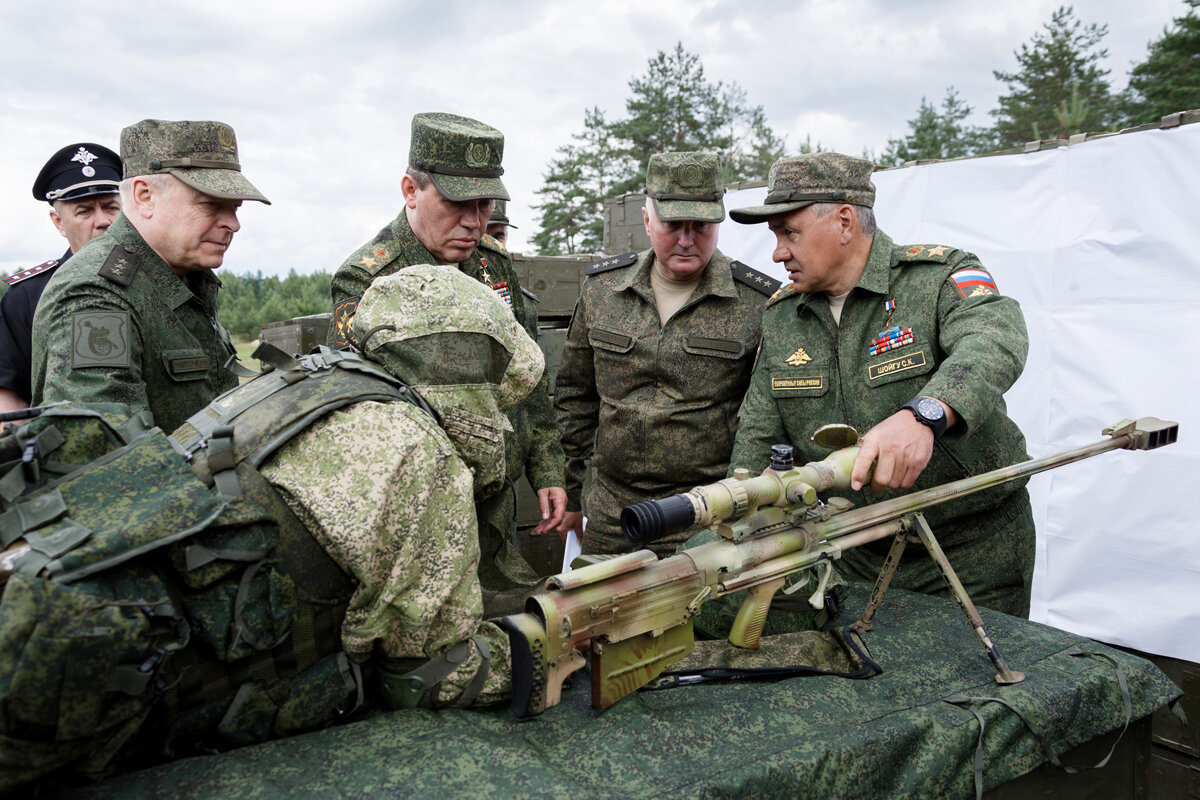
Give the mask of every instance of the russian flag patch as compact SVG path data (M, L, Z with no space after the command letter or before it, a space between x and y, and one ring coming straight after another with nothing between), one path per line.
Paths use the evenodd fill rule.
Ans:
M952 273L950 277L954 282L961 296L965 298L987 295L999 295L999 291L992 277L986 271L979 269L964 269Z

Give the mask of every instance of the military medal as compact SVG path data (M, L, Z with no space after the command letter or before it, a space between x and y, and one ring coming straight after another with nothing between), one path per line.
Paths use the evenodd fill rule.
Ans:
M894 298L885 301L885 320L884 322L885 328L890 326L892 313L896 306L896 302Z
M878 336L869 346L869 354L873 356L880 355L894 349L913 343L914 339L912 328L901 329L898 325L879 332Z
M511 309L512 305L512 293L506 281L492 284L492 289Z

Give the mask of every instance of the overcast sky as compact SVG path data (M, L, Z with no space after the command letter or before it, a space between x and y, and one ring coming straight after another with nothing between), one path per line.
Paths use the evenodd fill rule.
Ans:
M598 105L612 118L623 116L629 78L644 73L648 58L678 42L701 57L708 79L739 83L793 148L808 136L827 149L882 152L889 137L904 136L923 96L938 104L951 84L976 111L970 123L985 125L1003 87L991 70L1016 71L1014 52L1048 22L1059 0L797 0L597 0L593 2L352 0L319 3L302 0L178 0L97 2L4 0L0 7L0 129L5 167L0 175L0 270L14 271L60 255L66 244L48 221L48 205L31 198L32 181L53 151L73 141L94 141L118 150L120 128L144 118L221 120L235 127L244 173L274 204L247 203L223 269L238 273L330 270L398 213L412 114L445 110L486 121L506 134L504 181L513 197L510 248L520 252L536 228L532 206L548 159L582 127L584 109ZM1130 65L1144 59L1147 43L1187 9L1182 0L1078 0L1074 10L1083 23L1108 24L1107 62L1114 91L1125 86Z

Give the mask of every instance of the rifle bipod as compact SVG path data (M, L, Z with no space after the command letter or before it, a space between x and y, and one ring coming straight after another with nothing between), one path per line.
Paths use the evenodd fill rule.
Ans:
M1010 669L1005 660L988 634L979 613L943 551L922 513L905 516L900 521L903 527L896 533L863 614L851 627L863 634L872 628L872 620L897 569L908 541L921 542L942 573L953 596L997 670L995 679L998 684L1007 685L1022 682L1025 677L1024 673Z

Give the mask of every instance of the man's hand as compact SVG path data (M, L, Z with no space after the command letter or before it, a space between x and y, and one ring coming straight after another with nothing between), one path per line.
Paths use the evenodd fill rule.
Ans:
M583 514L581 510L574 512L565 512L561 523L557 526L556 531L562 540L565 542L569 532L573 530L576 534L577 538L582 542L583 532Z
M542 534L556 527L561 523L566 512L566 505L567 497L564 487L547 487L537 491L542 520L534 529L534 534Z
M873 462L876 466L869 487L878 494L886 489L908 489L913 485L931 458L934 441L933 431L926 425L918 421L911 411L905 408L885 419L865 433L860 441L861 448L852 470L851 487L856 490L861 489ZM947 415L948 426L953 426L958 418L952 408L942 403Z

